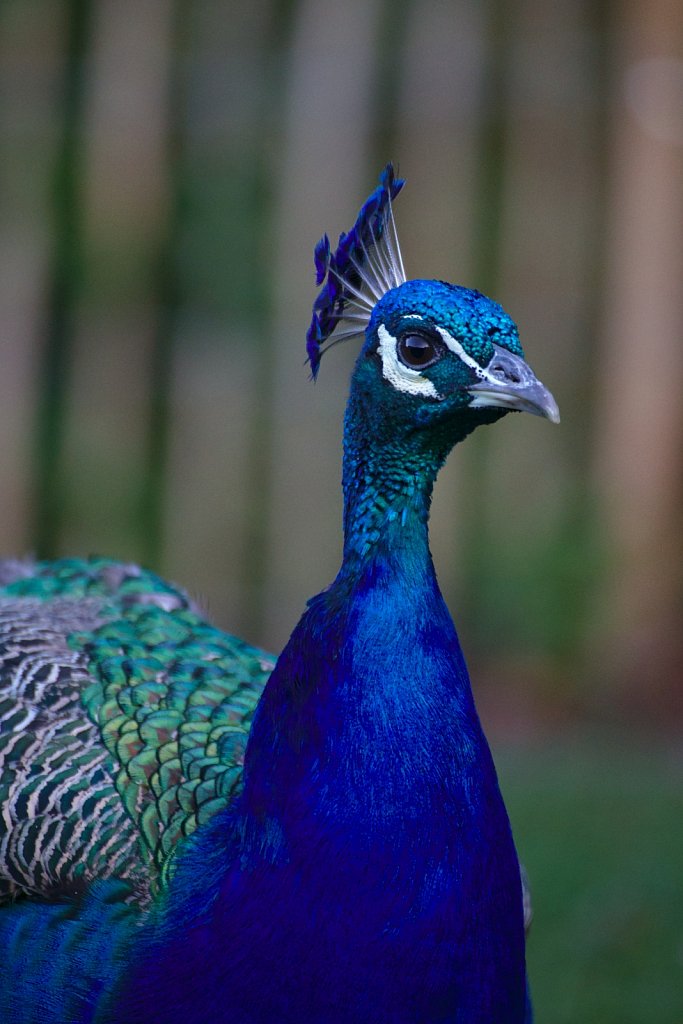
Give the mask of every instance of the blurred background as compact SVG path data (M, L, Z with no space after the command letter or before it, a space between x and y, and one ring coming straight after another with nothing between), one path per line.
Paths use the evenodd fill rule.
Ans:
M395 209L408 276L442 278L478 288L500 301L517 322L529 361L561 404L561 428L521 415L476 435L452 457L437 486L433 512L433 549L440 581L459 628L537 909L528 953L539 1024L679 1024L683 1019L683 629L683 286L683 7L678 0L486 0L5 0L0 7L0 554L101 554L142 562L185 585L219 624L274 652L281 648L309 596L332 580L340 560L340 425L355 344L340 346L325 358L315 387L304 364L304 335L314 294L312 247L321 234L346 230L388 159L409 182Z

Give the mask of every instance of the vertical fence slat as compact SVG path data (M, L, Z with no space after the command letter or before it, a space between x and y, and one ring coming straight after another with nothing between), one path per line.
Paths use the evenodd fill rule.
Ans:
M71 352L75 321L75 308L83 273L82 200L83 188L83 124L86 93L86 68L92 13L91 0L69 0L66 4L66 33L60 134L55 159L52 188L53 244L46 315L45 345L40 369L41 381L36 431L34 492L31 507L35 551L42 558L56 554L64 516L65 499L62 461Z
M283 141L279 130L285 107L287 65L281 58L287 51L291 36L295 6L290 0L271 0L265 30L262 34L263 88L257 113L261 128L254 156L253 178L256 204L261 212L255 220L254 229L259 235L257 275L264 281L257 316L252 317L255 333L254 391L248 412L247 445L243 483L245 498L240 559L236 569L236 580L241 601L233 627L269 647L269 638L265 634L270 549L269 544L269 527L272 498L274 434L275 429L273 395L276 386L274 349L279 343L279 312L273 301L273 282L277 272L273 265L278 157Z
M313 246L325 229L333 239L349 223L376 177L377 169L368 170L370 98L374 87L374 65L380 10L379 3L357 0L341 5L331 0L303 0L298 9L289 61L283 151L279 170L275 243L272 255L276 274L274 310L277 339L274 355L274 472L269 530L269 593L266 617L266 635L277 648L283 644L311 593L328 584L338 568L341 551L341 423L350 367L356 351L352 346L338 346L328 357L315 386L309 380L305 361L305 335L314 293Z
M54 161L55 127L59 120L63 64L63 13L60 6L19 8L15 3L0 5L0 142L3 154L0 168L0 435L3 439L0 463L0 554L9 555L25 554L35 548L31 510L35 481L35 428L40 391L36 370L43 348L45 284L52 245L51 168Z
M83 184L85 280L72 347L72 386L69 398L64 458L68 495L61 550L65 552L97 552L140 561L146 559L140 497L147 476L145 434L153 388L152 356L158 296L154 293L156 260L167 217L166 159L163 143L167 111L166 90L170 44L170 3L138 4L129 0L100 0L94 12L89 67L89 87L85 118L87 136L84 157L87 178Z
M168 488L166 494L166 531L165 571L190 585L209 607L213 618L233 631L262 643L261 620L268 555L267 532L269 505L272 370L271 349L278 337L271 325L270 285L273 272L272 207L279 160L279 117L285 68L280 57L288 33L289 3L261 1L236 9L231 20L220 7L203 7L197 14L188 55L188 94L185 154L188 210L180 256L184 286L183 309L173 370ZM240 102L225 102L236 95Z
M168 14L170 24L166 101L163 113L163 141L161 161L166 179L166 196L165 213L159 235L152 285L155 296L155 321L149 361L149 397L145 449L145 465L141 482L140 505L140 542L144 563L160 570L165 542L165 513L170 436L172 365L182 299L182 279L178 265L184 215L187 203L187 188L185 154L185 130L187 114L187 54L189 39L191 4L184 0L172 0Z
M620 4L617 72L612 100L613 126L604 332L596 412L596 484L602 500L612 559L603 581L593 654L603 673L602 700L615 693L649 712L658 707L668 717L671 705L667 692L675 693L683 657L680 623L682 590L681 452L683 448L683 406L680 399L683 376L683 142L681 88L683 77L683 7L667 0L647 5Z

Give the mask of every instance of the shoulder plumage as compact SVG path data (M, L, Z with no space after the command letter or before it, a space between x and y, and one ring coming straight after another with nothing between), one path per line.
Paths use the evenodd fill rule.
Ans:
M243 752L253 711L273 664L272 658L208 624L185 594L139 568L99 559L63 561L16 573L0 592L0 751L4 768L0 784L0 896L25 891L43 894L67 891L95 877L117 877L129 880L133 898L143 901L167 871L178 842L230 801L241 785Z

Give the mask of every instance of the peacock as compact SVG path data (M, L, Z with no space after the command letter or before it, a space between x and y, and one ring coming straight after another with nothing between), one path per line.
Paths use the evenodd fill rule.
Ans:
M490 752L475 710L468 674L454 626L437 583L427 540L432 485L451 448L478 427L520 409L558 422L558 406L524 361L516 326L500 306L477 291L439 281L405 278L392 206L404 183L390 164L334 251L326 235L315 248L317 295L306 340L313 379L328 348L352 334L362 338L344 421L342 565L332 584L309 602L278 660L211 625L185 592L137 566L100 558L0 562L0 1020L5 1024L494 1024L521 1024L532 1019L525 973L524 900L519 863Z

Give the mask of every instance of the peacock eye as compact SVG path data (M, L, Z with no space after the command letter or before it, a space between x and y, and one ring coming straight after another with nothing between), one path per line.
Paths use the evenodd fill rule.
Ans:
M406 367L417 370L421 370L434 364L440 357L442 353L442 349L438 342L424 334L410 333L400 337L398 341L397 350L399 358Z

